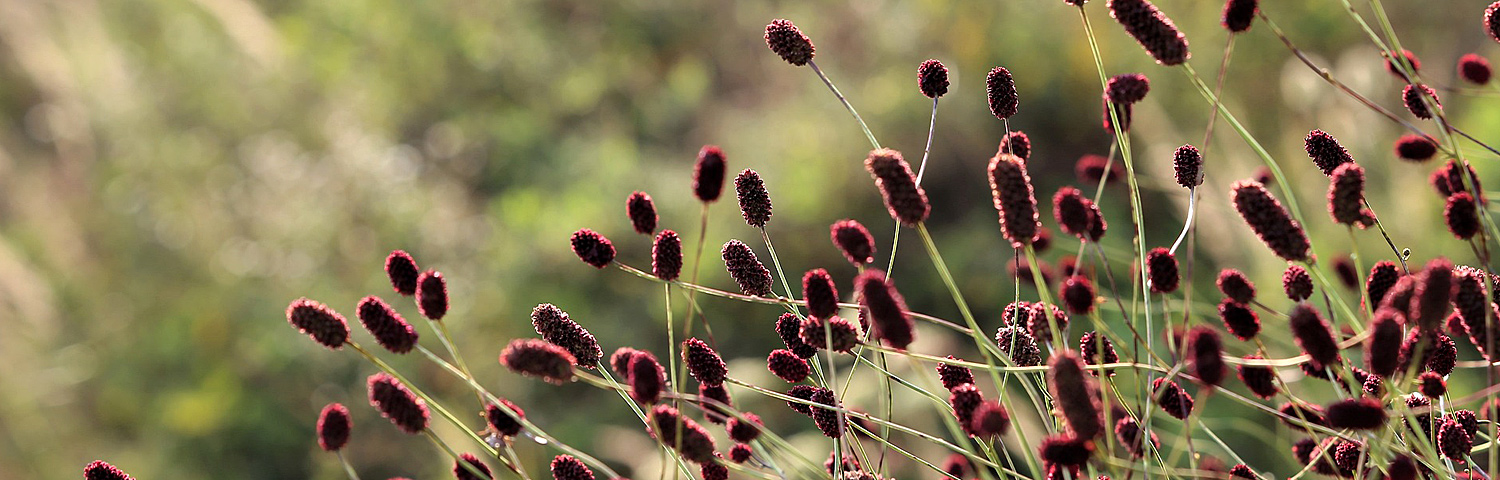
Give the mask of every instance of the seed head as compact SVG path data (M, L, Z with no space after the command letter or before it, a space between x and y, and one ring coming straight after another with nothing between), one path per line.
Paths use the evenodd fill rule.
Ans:
M1218 306L1220 316L1227 330L1237 338L1246 341L1253 339L1259 332L1261 327L1258 317L1247 305L1237 302L1227 297Z
M391 282L393 289L398 293L405 296L411 296L416 293L419 270L415 261L407 252L400 250L393 250L387 258L385 264L385 270Z
M768 47L785 61L795 66L802 66L808 64L813 58L815 54L815 47L808 37L801 32L790 20L782 19L775 19L765 27L765 40Z
M583 462L572 456L564 454L556 456L551 462L550 469L552 475L555 480L594 480L595 476L592 472Z
M1136 73L1114 75L1108 80L1105 92L1108 99L1113 102L1120 103L1135 103L1143 100L1149 91L1150 87L1148 78L1144 74Z
M1093 452L1093 443L1088 439L1064 434L1045 437L1039 447L1039 455L1045 464L1052 465L1056 467L1075 467L1084 465ZM1066 477L1058 476L1059 480Z
M719 404L733 408L733 403L726 388L722 385L712 386L707 385L700 382L699 387L699 394L702 398L698 404L703 407L706 419L712 423L721 424L725 423L729 415ZM709 401L709 399L718 403L716 404Z
M920 63L918 70L918 86L923 95L935 99L946 94L949 86L948 70L940 60L930 59Z
M382 372L369 376L367 383L370 404L382 413L382 415L407 434L419 434L428 427L429 413L424 401L418 398L399 381L387 373Z
M1233 33L1238 33L1247 31L1251 26L1254 17L1258 9L1258 0L1228 0L1225 5L1222 16L1221 24L1228 30Z
M562 347L537 339L516 339L511 341L499 356L499 362L518 374L535 377L554 384L561 384L573 379L573 367L576 362L575 357Z
M1295 302L1301 302L1311 297L1313 288L1311 277L1305 269L1298 265L1290 265L1285 271L1282 278L1283 287L1284 291L1288 298Z
M1148 252L1146 260L1147 270L1153 292L1162 293L1171 293L1177 289L1179 282L1179 275L1178 264L1173 254L1163 247L1158 247Z
M748 295L768 297L772 295L772 280L770 272L758 259L750 247L738 240L732 239L724 245L721 254L727 270L743 292Z
M1408 134L1398 138L1394 145L1394 149L1397 157L1403 160L1418 162L1429 160L1437 153L1437 147L1435 143L1423 136Z
M1105 364L1118 362L1118 355L1111 342L1106 336L1101 335L1094 331L1088 331L1079 340L1081 358L1089 365Z
M712 436L700 425L691 419L681 416L675 408L662 404L652 408L649 427L652 434L665 444L677 450L683 458L700 464L713 462L716 448Z
M780 337L789 350L798 357L804 359L810 358L816 354L816 347L809 345L801 339L801 322L794 314L785 313L778 318L776 329Z
M974 384L974 376L972 372L969 368L958 365L950 365L946 363L939 363L936 369L944 387L951 390L961 385L970 384ZM958 360L950 354L947 358L951 360Z
M753 454L753 450L749 445L740 443L733 446L730 451L729 457L731 461L742 464L749 460Z
M1460 77L1469 82L1479 85L1484 85L1488 83L1492 75L1492 70L1488 61L1484 57L1471 53L1463 56L1459 59L1457 68Z
M1254 286L1242 272L1234 269L1223 269L1220 273L1216 282L1219 289L1226 297L1238 303L1248 303L1254 300L1255 296L1255 290Z
M741 443L748 443L756 439L760 434L763 427L763 422L755 413L743 412L744 421L737 417L729 419L726 426L726 430L730 438L736 442Z
M652 198L647 193L635 191L627 199L627 214L636 232L645 235L652 235L655 231L659 219Z
M320 447L326 451L338 451L346 445L349 439L352 424L348 409L340 403L331 403L322 408L317 424L317 433Z
M632 388L630 393L631 397L639 403L645 405L650 405L657 402L666 384L666 372L655 357L649 352L641 351L633 355L629 365L630 371L629 379Z
M1467 457L1473 446L1471 437L1460 424L1450 419L1442 421L1438 429L1438 446L1440 451L1444 456L1456 461L1460 461Z
M1030 334L1041 343L1050 343L1052 339L1052 324L1055 323L1057 329L1063 332L1062 336L1066 337L1069 318L1063 311L1054 305L1039 303L1032 304L1033 313L1029 316L1027 324Z
M873 262L875 250L873 238L867 229L856 220L846 219L833 223L830 228L830 236L833 242L849 262L857 267L868 264Z
M519 434L524 427L520 420L525 418L525 412L518 406L507 399L501 398L499 402L514 412L516 416L513 416L498 405L493 403L489 404L486 409L486 418L488 425L492 432L503 436L513 436Z
M1008 411L996 401L987 401L982 403L974 410L969 430L976 436L982 438L988 438L1003 435L1008 431L1011 421Z
M914 227L923 222L930 213L930 207L924 190L916 183L914 174L909 165L898 151L883 148L871 151L865 162L865 167L874 179L890 215L904 225Z
M1087 184L1098 184L1101 178L1108 182L1115 182L1124 175L1123 166L1118 162L1110 162L1108 158L1099 155L1087 154L1080 157L1075 164L1075 175L1079 182Z
M992 158L988 168L994 206L999 212L1002 233L1011 243L1013 248L1020 249L1032 242L1040 226L1033 187L1024 160L1016 156L1002 153Z
M787 396L798 399L810 401L812 395L821 388L809 385L793 385L786 393ZM811 406L803 403L788 401L787 404L793 410L804 415L811 416Z
M1410 112L1415 116L1422 119L1431 119L1433 114L1426 104L1423 100L1424 95L1436 108L1442 108L1439 99L1435 91L1426 85L1409 85L1404 88L1402 97L1405 105Z
M1305 137L1305 150L1316 166L1326 175L1332 175L1334 169L1343 164L1353 162L1351 155L1333 136L1321 130L1313 130Z
M1041 363L1041 353L1034 338L1025 329L1018 326L1008 326L998 329L996 336L996 342L1000 349L1008 355L1017 366L1035 366Z
M849 353L859 342L859 332L852 322L836 316L826 318L810 317L802 320L800 328L801 339L803 343L814 348L830 348L836 352ZM831 338L825 335L831 331Z
M764 228L772 214L772 205L762 178L754 170L746 169L736 177L735 183L738 202L745 221L751 226L758 228Z
M575 360L576 365L583 368L591 368L602 359L602 350L595 337L580 325L570 319L567 313L550 304L540 304L532 310L531 317L534 329L544 340L567 350Z
M1371 304L1380 305L1385 296L1402 276L1392 261L1380 261L1373 266L1366 280L1366 290Z
M1142 458L1146 453L1146 442L1148 438L1153 450L1159 446L1159 440L1154 433L1145 432L1134 418L1123 416L1115 423L1115 434L1117 438L1127 451L1135 458Z
M811 316L822 318L828 318L834 316L838 310L838 293L831 277L827 271L821 268L808 271L803 278L803 293Z
M1203 158L1197 148L1189 144L1185 144L1176 150L1174 156L1174 168L1176 182L1183 187L1191 189L1203 183Z
M1395 56L1386 51L1385 66L1389 72L1404 81L1410 81L1406 74L1402 72L1401 65L1397 65L1395 61ZM1405 62L1405 66L1410 68L1411 73L1419 73L1421 63L1416 55L1409 50L1403 49L1400 53L1401 59Z
M1181 64L1191 57L1187 40L1168 17L1147 0L1109 0L1107 5L1112 15L1125 29L1159 64L1170 66Z
M1403 316L1393 309L1383 308L1376 311L1369 328L1372 333L1365 345L1365 354L1366 364L1372 374L1389 379L1396 372L1400 364L1398 356L1403 337L1402 330Z
M1010 72L1005 67L995 67L988 73L986 82L989 106L993 115L1000 119L1004 120L1016 114L1018 110L1018 96L1014 81Z
M1079 275L1072 275L1064 280L1061 289L1061 295L1068 312L1077 315L1086 314L1093 310L1096 300L1096 293L1093 285L1086 277Z
M1024 161L1029 159L1029 155L1031 152L1031 143L1028 136L1022 131L1017 130L1010 132L1007 136L1003 138L996 153L1010 153L1020 158Z
M402 318L397 312L381 299L375 296L367 296L358 304L357 315L363 325L375 338L380 345L394 353L401 354L407 353L414 347L418 340L418 334L411 325Z
M1310 247L1306 234L1301 225L1291 218L1286 209L1258 182L1244 180L1234 183L1232 198L1236 210L1262 241L1279 256L1289 261L1300 261L1308 259Z
M950 397L949 401L959 425L968 433L973 435L973 414L983 401L983 396L973 384L962 384L950 390Z
M315 341L332 350L339 350L346 342L349 335L349 329L346 321L343 316L323 304L304 297L292 302L287 309L287 318L289 323L303 333L308 335Z
M859 293L861 305L866 309L874 331L872 337L878 337L891 347L905 350L914 339L914 322L908 315L904 300L881 271L871 269L864 272L855 279L856 288Z
M1363 228L1376 222L1372 211L1363 207L1364 169L1357 164L1351 162L1340 165L1333 171L1328 192L1329 211L1335 222L1348 225L1357 225Z
M1083 439L1091 439L1103 432L1104 426L1097 387L1092 376L1085 373L1083 360L1074 351L1066 349L1055 353L1049 363L1048 382L1054 401L1061 412L1074 436Z
M726 158L721 149L715 145L706 145L700 149L695 163L692 187L697 198L704 203L710 203L716 201L721 194L726 170Z
M112 465L102 460L96 460L87 465L84 471L84 476L85 480L132 480L134 478Z
M826 436L832 438L841 438L845 429L842 413L831 408L841 408L841 405L831 390L821 388L812 394L810 400L820 405L812 408L812 417L819 430Z
M806 379L810 372L810 368L807 362L790 351L785 349L776 349L769 354L767 361L768 370L778 377L790 383L796 383Z
M1450 232L1460 239L1469 239L1478 233L1480 225L1477 215L1477 206L1472 196L1466 192L1459 192L1449 196L1444 212L1444 217Z
M1251 392L1262 399L1269 399L1278 393L1278 388L1275 382L1276 374L1272 367L1260 365L1241 364L1237 368L1238 376ZM1245 356L1244 360L1263 360L1262 356L1256 355Z
M722 385L727 374L727 367L718 353L701 339L691 338L683 342L682 358L690 374L702 384L709 386L717 386Z
M1066 186L1059 188L1053 198L1054 216L1063 232L1070 234L1082 240L1099 240L1094 235L1095 231L1101 236L1105 229L1103 219L1096 204L1075 187Z

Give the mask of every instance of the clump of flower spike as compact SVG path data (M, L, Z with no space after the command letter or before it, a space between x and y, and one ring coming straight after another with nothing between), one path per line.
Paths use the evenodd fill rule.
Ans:
M722 193L722 188L726 172L726 159L723 152L717 145L705 145L698 154L694 169L692 187L695 195L701 202L708 203L716 201Z
M615 259L615 250L611 242L603 236L586 228L577 231L573 234L570 240L574 253L584 262L597 268L602 269Z
M388 374L382 372L369 376L367 383L370 404L400 429L409 434L419 434L428 427L429 413L426 404L397 379Z
M876 270L866 270L855 281L856 288L859 293L861 303L868 313L873 330L873 336L879 338L889 346L899 349L906 349L914 339L914 323L907 312L904 300L885 276L884 272Z

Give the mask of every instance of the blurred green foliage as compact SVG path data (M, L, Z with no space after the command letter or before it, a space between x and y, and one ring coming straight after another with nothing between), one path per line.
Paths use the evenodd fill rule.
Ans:
M414 307L391 292L380 267L386 253L399 247L448 277L454 305L448 321L477 376L554 434L639 478L656 476L649 440L617 396L576 384L557 387L515 377L493 361L508 339L532 335L526 314L538 303L556 303L600 338L607 352L625 344L667 355L660 285L578 263L566 246L569 233L587 226L612 237L625 263L649 267L650 238L631 233L622 203L636 189L655 196L663 224L696 243L699 206L688 191L692 158L703 143L723 145L733 171L754 167L766 178L776 209L768 231L789 274L827 266L847 293L852 273L826 239L830 222L854 217L873 229L885 259L893 228L861 163L869 148L857 126L811 71L784 65L763 46L761 29L771 18L792 18L818 45L817 60L887 145L920 159L931 105L915 88L915 65L932 56L952 69L953 91L942 99L926 184L933 201L933 233L987 329L1014 293L1004 269L1013 252L1000 240L982 171L1006 127L987 113L982 86L987 69L1003 64L1017 77L1022 112L1008 126L1031 134L1031 168L1041 202L1073 179L1072 163L1080 154L1106 154L1112 139L1100 128L1099 82L1076 11L1057 1L682 2L324 0L0 1L0 351L0 478L73 479L86 462L103 457L141 478L343 478L335 459L317 449L312 426L323 403L344 402L355 412L355 437L347 454L365 478L445 476L452 463L424 440L402 435L364 404L364 378L374 371L351 351L325 351L287 326L282 311L291 300L308 295L350 315L362 295L381 294L415 319ZM1349 253L1348 236L1321 212L1326 181L1301 154L1301 136L1314 127L1334 133L1370 171L1370 197L1397 243L1421 260L1442 254L1472 264L1474 255L1440 228L1440 199L1422 190L1428 166L1397 163L1389 150L1399 128L1320 82L1259 23L1236 41L1224 88L1226 103L1287 170L1322 259ZM1180 71L1154 65L1095 1L1086 6L1110 73L1145 72L1153 92L1135 111L1135 156L1146 194L1148 246L1169 245L1181 224L1187 195L1169 181L1172 148L1202 141L1209 108ZM1226 265L1250 272L1273 308L1287 305L1275 292L1282 265L1252 237L1227 205L1228 183L1249 175L1259 162L1220 118L1208 155L1193 279L1196 321L1212 322L1212 274ZM1401 114L1398 80L1383 71L1381 56L1337 2L1268 2L1267 13L1338 79ZM1420 55L1428 81L1454 86L1453 62L1471 50L1494 58L1497 48L1479 30L1480 2L1386 2L1405 46ZM777 309L698 297L737 375L762 379ZM1213 398L1209 419L1253 466L1291 473L1287 429L1236 417L1237 405ZM1160 3L1192 41L1195 69L1212 78L1226 42L1217 2L1164 0ZM956 319L957 312L909 229L893 271L912 309ZM711 207L702 283L732 286L716 259L717 245L736 237L766 252L727 196ZM1492 88L1486 96L1443 95L1454 123L1485 139L1500 123ZM1125 190L1111 188L1104 200L1116 278L1127 279L1131 226ZM461 384L415 357L393 360L461 413L476 410ZM808 431L808 422L765 398L739 397L779 432ZM919 351L977 356L949 333L926 329ZM1392 255L1377 233L1356 232L1366 264ZM912 399L901 420L937 429L933 410ZM524 444L519 451L535 474L555 452ZM1468 147L1485 179L1495 178L1494 156ZM942 451L905 437L898 441L937 462ZM1076 249L1076 242L1057 238L1048 262ZM815 434L793 438L817 452L827 448ZM1478 386L1483 378L1462 373L1454 385ZM1296 351L1284 337L1271 344L1282 355ZM463 437L443 424L437 431L457 443ZM904 460L899 476L920 475Z

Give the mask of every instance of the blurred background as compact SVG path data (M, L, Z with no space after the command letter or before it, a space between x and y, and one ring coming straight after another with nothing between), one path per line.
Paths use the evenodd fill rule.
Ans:
M789 276L828 267L846 293L854 272L828 241L828 225L841 218L860 219L875 233L883 266L894 230L862 162L870 147L854 121L810 69L788 66L765 48L762 28L773 18L791 18L817 44L817 62L863 115L882 143L920 160L931 103L916 89L916 65L931 57L948 64L953 86L941 100L925 184L934 206L930 227L983 325L992 329L1013 293L1005 265L1014 253L999 235L983 171L1006 127L987 112L983 77L997 64L1014 73L1021 101L1010 127L1031 135L1030 165L1045 224L1055 230L1048 199L1059 186L1077 184L1072 167L1081 154L1106 154L1112 139L1101 128L1100 83L1077 12L1059 1L953 2L935 0L806 2L261 0L53 1L0 0L0 386L0 478L74 479L87 461L104 458L140 478L343 479L337 459L317 448L313 425L323 404L342 401L354 411L355 435L346 454L365 479L448 477L452 462L425 440L401 434L366 404L363 379L376 370L350 351L329 352L286 325L285 305L305 295L351 315L361 296L379 294L417 321L415 305L392 292L381 267L387 253L402 248L447 277L454 307L447 320L476 375L549 432L638 479L658 475L652 442L618 396L580 384L556 386L514 376L494 361L511 338L534 336L527 316L536 303L556 303L601 339L606 354L625 344L667 355L661 286L610 268L600 272L579 262L567 247L569 233L586 226L613 238L622 262L648 269L651 238L632 233L623 202L636 189L655 197L662 224L697 242L699 205L689 191L692 162L704 143L723 146L732 172L756 168L767 182L776 211L768 230ZM1236 42L1224 89L1227 105L1287 171L1321 259L1349 254L1349 237L1323 210L1327 182L1302 153L1302 137L1314 127L1333 133L1369 171L1369 197L1396 242L1420 262L1438 255L1473 264L1473 253L1441 227L1441 200L1424 182L1435 165L1398 162L1391 151L1399 128L1321 82L1259 22ZM1156 66L1095 0L1086 5L1109 74L1143 72L1152 79L1152 92L1135 110L1133 142L1144 194L1147 246L1169 246L1183 222L1188 193L1171 182L1171 151L1184 142L1202 146L1209 107L1180 70ZM1194 320L1215 324L1212 280L1220 267L1240 267L1261 285L1263 302L1279 310L1290 303L1275 292L1284 265L1258 242L1227 205L1228 184L1251 175L1259 162L1221 118L1208 151L1195 252ZM1385 71L1379 51L1337 2L1269 2L1264 8L1314 60L1355 89L1402 115L1399 79ZM1485 1L1385 2L1405 46L1421 57L1423 78L1439 87L1456 86L1454 63L1463 53L1500 54L1480 28ZM764 367L778 309L699 296L734 376L780 388ZM1204 418L1259 470L1292 474L1291 431L1216 397ZM906 230L894 268L897 284L913 309L956 320L959 316L912 231ZM1212 82L1226 43L1218 1L1159 1L1192 42L1193 67ZM701 283L733 289L715 253L728 238L742 238L766 259L764 245L727 196L711 206ZM820 462L829 447L807 419L768 399L735 390L737 400ZM1439 89L1449 118L1469 132L1494 142L1500 116L1493 87L1475 96ZM1116 278L1126 282L1131 241L1127 190L1109 187L1103 199ZM476 410L463 386L415 356L389 359L459 413ZM923 326L915 352L978 357L956 334ZM898 397L898 421L942 432L933 408ZM1394 256L1375 231L1359 231L1365 265ZM521 441L518 450L532 474L541 474L555 450ZM930 444L897 436L897 442L938 463L946 453ZM1049 264L1077 250L1077 242L1059 236L1043 257ZM1496 158L1466 144L1486 182L1494 178ZM871 411L878 407L870 384L845 402ZM900 458L892 461L898 477L933 477ZM1462 371L1452 389L1468 393L1484 378ZM460 446L464 436L444 423L436 431ZM1296 352L1288 339L1270 341L1280 357ZM1244 342L1230 341L1230 354L1250 353ZM1358 302L1357 290L1328 292ZM355 341L374 343L356 324ZM429 347L437 337L416 323Z

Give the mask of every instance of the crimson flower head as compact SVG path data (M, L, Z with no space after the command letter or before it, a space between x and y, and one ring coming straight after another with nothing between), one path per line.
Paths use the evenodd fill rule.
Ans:
M1250 27L1258 9L1258 0L1228 0L1225 5L1222 16L1221 24L1231 32L1236 33L1247 31Z
M1251 340L1257 335L1261 328L1258 316L1245 304L1227 298L1218 305L1221 319L1230 333L1241 340Z
M394 353L401 354L409 352L416 344L418 340L418 334L410 324L406 321L389 305L381 299L375 296L367 296L358 304L357 315L363 325L375 338L380 345Z
M1415 116L1422 119L1431 119L1434 115L1422 98L1425 96L1429 100L1434 107L1441 108L1439 99L1435 91L1431 88L1425 85L1407 85L1403 91L1403 101L1408 110Z
M825 269L815 269L807 272L803 278L803 294L809 310L809 314L814 317L827 318L834 316L838 310L838 293L830 274Z
M570 455L563 454L555 457L550 464L550 470L555 480L594 480L595 477L591 470L580 460Z
M630 372L629 379L631 386L630 396L639 403L647 406L657 402L666 384L666 372L654 356L648 352L641 351L632 356L629 366Z
M861 274L855 281L862 305L868 313L875 334L891 347L904 350L914 341L914 322L909 316L903 299L882 271L870 269Z
M969 368L958 365L950 365L946 363L940 363L936 368L941 381L945 388L951 390L961 385L974 383L974 377L973 373ZM957 360L951 355L946 358L952 360Z
M1394 144L1394 150L1398 158L1409 161L1418 162L1429 160L1437 153L1437 145L1426 137L1412 134L1408 134L1400 137Z
M326 451L337 451L344 447L349 439L352 424L348 409L340 403L330 403L321 411L317 425L317 431L320 447Z
M525 427L519 420L525 418L525 412L518 406L506 399L501 398L500 402L514 412L515 417L508 413L497 404L492 403L487 406L485 416L488 424L493 433L505 436L515 436Z
M1386 421L1387 416L1380 401L1369 398L1343 400L1332 404L1325 409L1327 422L1329 427L1339 429L1372 430L1380 428Z
M790 20L782 19L775 19L766 26L764 37L768 47L785 61L795 66L802 66L808 64L813 58L815 54L815 47L808 37L801 32Z
M851 219L845 219L836 222L830 226L830 237L835 245L850 263L856 266L866 265L873 262L875 250L873 238L868 230L860 223Z
M418 276L420 272L415 261L407 252L400 250L393 250L387 258L385 264L385 269L395 291L403 296L411 296L416 293Z
M534 329L545 341L563 348L573 357L577 366L590 369L602 359L602 350L595 337L584 328L570 318L566 312L551 304L540 304L532 310L531 317Z
M871 151L865 162L865 167L874 179L891 216L906 226L913 227L925 221L931 211L925 191L916 183L915 175L909 165L897 150L883 148Z
M597 268L602 269L615 259L615 250L612 244L607 238L589 229L585 228L577 231L571 236L570 243L575 254L586 263Z
M652 235L655 231L659 218L651 196L643 192L635 191L627 199L627 215L630 219L635 232L646 235Z
M1020 157L1023 161L1028 159L1031 152L1031 143L1028 135L1022 131L1019 130L1009 131L1009 134L1003 137L997 151L1003 153L1010 153Z
M460 455L459 459L455 460L453 470L455 477L459 480L485 480L492 479L493 475L487 465L476 456L467 452Z
M935 99L947 93L949 85L948 70L940 60L930 59L921 63L918 70L918 86L923 95Z
M1301 302L1311 297L1313 289L1312 279L1306 269L1298 265L1290 265L1285 271L1282 278L1283 288L1288 298L1295 302Z
M1275 382L1276 372L1270 366L1243 364L1238 367L1238 374L1241 380L1252 393L1263 399L1268 399L1276 395L1278 388ZM1244 360L1264 360L1258 355L1249 355Z
M1468 239L1477 234L1480 228L1478 216L1478 207L1472 195L1467 192L1457 192L1448 198L1444 211L1444 218L1450 232L1459 239Z
M1190 189L1202 184L1204 179L1202 155L1197 148L1189 144L1185 144L1176 150L1174 156L1174 169L1176 182L1183 187Z
M1279 256L1289 261L1301 261L1309 258L1310 244L1302 226L1294 220L1280 202L1270 195L1263 185L1255 181L1243 180L1233 184L1232 201L1239 214L1266 245Z
M807 361L799 357L789 350L785 349L778 349L772 351L768 357L767 362L768 370L778 377L790 383L795 383L806 379L810 372L810 367Z
M1170 66L1181 64L1191 57L1187 40L1170 19L1148 0L1109 0L1107 5L1113 18L1160 64Z
M1500 1L1496 1L1487 7L1484 14L1483 22L1485 30L1493 40L1500 42Z
M1296 341L1311 358L1314 368L1321 369L1333 364L1339 359L1339 349L1329 326L1317 310L1305 303L1298 303L1289 314L1289 325Z
M1073 350L1063 350L1054 354L1049 364L1048 377L1048 384L1056 404L1068 424L1069 430L1077 437L1083 439L1092 439L1104 430L1103 415L1100 407L1097 386L1093 377L1085 373L1083 360Z
M349 335L349 328L344 317L325 305L321 303L305 298L300 298L289 305L286 315L289 323L311 337L315 341L332 350L339 350L347 340Z
M988 73L986 82L989 105L992 113L995 117L1004 120L1016 114L1018 110L1018 96L1013 77L1007 68L1001 67L995 67Z
M573 367L576 362L575 357L562 347L537 339L515 339L500 353L499 362L518 374L535 377L554 384L561 384L573 379Z
M102 460L96 460L87 465L84 471L84 478L87 480L133 480L132 477L114 466Z
M718 353L706 343L696 338L691 338L683 342L682 358L690 374L702 384L709 386L717 386L722 385L727 374L727 367Z
M1219 289L1225 296L1234 301L1239 303L1246 304L1255 299L1255 289L1253 283L1240 271L1233 269L1224 269L1220 273L1217 279L1217 285Z
M1332 173L1328 194L1329 208L1330 214L1337 223L1348 225L1356 225L1362 228L1372 225L1375 221L1374 213L1364 207L1364 169L1357 164L1350 162L1336 167Z
M382 372L369 376L368 382L369 402L397 427L408 434L418 434L427 428L429 420L429 411L424 401L415 395L397 379L388 374Z
M669 282L678 279L682 269L682 258L681 239L675 231L669 229L661 231L655 238L652 251L652 274L658 278Z
M1400 53L1401 60L1405 62L1405 66L1409 67L1412 73L1417 73L1420 69L1421 63L1415 54L1409 50L1403 49ZM1402 71L1400 65L1397 65L1395 56L1388 53L1385 61L1385 65L1388 71L1404 81L1410 81Z
M1472 53L1467 54L1460 58L1457 69L1460 77L1469 82L1480 85L1487 84L1492 76L1492 70L1490 64L1484 57Z
M737 198L745 221L751 226L758 228L764 228L772 215L772 204L765 186L764 182L758 173L750 169L745 169L735 179Z
M1010 241L1013 248L1020 249L1032 243L1036 236L1040 226L1033 186L1024 160L1014 155L999 152L990 162L988 170L994 205L998 212L1002 235Z
M1096 294L1093 285L1086 277L1079 275L1072 275L1065 279L1061 288L1061 295L1069 313L1077 315L1083 315L1093 310L1096 300Z
M1149 80L1144 74L1136 73L1115 75L1108 80L1106 88L1106 96L1111 101L1121 103L1135 103L1144 99L1150 89Z
M1321 130L1311 130L1305 138L1305 150L1316 166L1326 175L1332 175L1334 169L1343 164L1353 162L1352 156L1348 152L1333 136Z
M695 163L692 187L695 195L701 202L708 203L716 201L721 194L726 171L726 159L722 150L717 145L706 145L700 149Z
M724 245L721 252L727 271L739 286L743 293L754 296L772 296L772 284L771 273L758 259L749 246L738 240L732 239Z
M1187 361L1188 370L1204 384L1216 386L1221 384L1225 374L1225 364L1222 357L1223 351L1223 343L1216 330L1209 327L1200 325L1191 329L1187 336Z
M1179 272L1178 263L1174 255L1163 247L1158 247L1148 252L1146 260L1147 273L1151 283L1151 290L1158 293L1170 293L1176 290L1179 284Z

